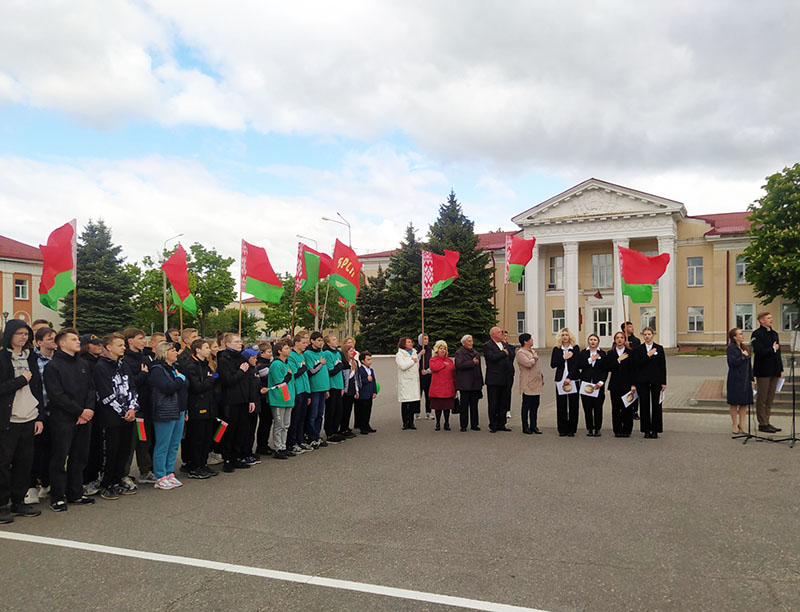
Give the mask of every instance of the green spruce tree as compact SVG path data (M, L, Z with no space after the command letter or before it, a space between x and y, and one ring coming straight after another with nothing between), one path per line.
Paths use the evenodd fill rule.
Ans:
M379 265L377 275L362 284L358 299L360 331L359 346L374 353L393 353L395 348L389 329L389 307L387 283L387 275Z
M416 240L414 226L409 222L404 240L400 243L400 248L392 255L387 269L386 310L386 341L391 353L396 351L398 337L405 336L413 337L415 343L421 327L421 243Z
M79 238L77 248L77 307L76 326L81 333L94 333L98 335L120 330L130 325L134 319L134 312L132 303L133 289L136 282L135 268L125 264L121 252L121 247L112 243L111 231L100 218L96 223L90 219ZM73 318L73 291L63 299L61 314L66 324L71 326Z

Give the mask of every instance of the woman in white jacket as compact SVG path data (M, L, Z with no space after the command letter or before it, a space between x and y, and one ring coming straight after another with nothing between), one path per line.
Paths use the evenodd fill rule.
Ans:
M413 421L415 412L419 410L420 398L420 384L419 377L418 356L414 349L413 339L406 337L400 337L398 344L398 351L396 355L397 373L397 388L398 400L401 404L401 412L403 424L401 429L416 429Z

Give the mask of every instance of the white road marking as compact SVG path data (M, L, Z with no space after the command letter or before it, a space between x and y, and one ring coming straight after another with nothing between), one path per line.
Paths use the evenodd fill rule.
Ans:
M215 570L330 588L367 593L395 598L428 602L462 608L492 612L546 612L538 609L486 601L350 581L227 563L210 560L109 546L64 539L47 537L4 531L0 531L0 538L38 544L47 545L133 558Z

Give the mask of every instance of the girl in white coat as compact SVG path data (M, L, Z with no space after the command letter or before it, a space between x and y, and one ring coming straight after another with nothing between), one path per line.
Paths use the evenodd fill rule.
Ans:
M407 337L400 337L398 344L398 351L396 355L397 373L397 386L398 400L401 404L402 429L416 429L413 420L415 412L419 410L420 400L420 390L418 356L414 349L413 339Z

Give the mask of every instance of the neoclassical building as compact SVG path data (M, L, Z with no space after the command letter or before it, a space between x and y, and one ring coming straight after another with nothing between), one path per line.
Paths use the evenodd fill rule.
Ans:
M613 335L623 321L630 320L638 330L649 325L655 329L657 341L670 349L682 345L725 345L728 328L741 327L746 333L757 327L756 312L766 309L773 313L777 331L786 333L798 322L798 306L784 299L765 306L756 298L745 278L747 262L742 253L748 242L746 212L690 216L681 202L591 178L513 217L520 230L479 235L479 247L492 254L497 290L495 297L499 322L514 336L526 331L532 334L537 347L553 346L556 332L565 326L573 330L582 346L590 332L601 337L601 346L611 346ZM650 304L633 304L621 293L618 245L650 255L669 253L671 262L655 287ZM537 238L533 254L520 285L503 286L505 235L518 232L526 238ZM386 268L392 251L360 256L367 276L376 272L379 264Z

